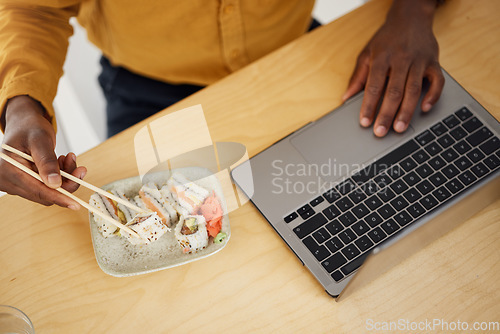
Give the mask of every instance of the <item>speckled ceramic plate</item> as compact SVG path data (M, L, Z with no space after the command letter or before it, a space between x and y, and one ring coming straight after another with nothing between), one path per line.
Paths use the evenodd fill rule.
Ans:
M225 247L230 237L230 227L227 213L222 219L222 231L228 236L219 244L213 243L213 238L209 238L209 243L206 248L191 254L184 254L175 237L173 227L158 240L148 245L132 245L124 238L117 236L106 238L98 231L91 213L89 217L90 223L91 235L95 254L98 264L105 273L117 277L124 277L148 273L181 265L205 258L216 253ZM227 212L226 204L220 184L216 177L207 169L198 167L189 167L175 170L209 191L214 191L220 200L224 212ZM139 177L118 180L101 188L106 190L114 189L123 191L127 197L131 198L138 194L142 184ZM165 184L172 172L157 172L146 175L147 182L152 181L159 185Z

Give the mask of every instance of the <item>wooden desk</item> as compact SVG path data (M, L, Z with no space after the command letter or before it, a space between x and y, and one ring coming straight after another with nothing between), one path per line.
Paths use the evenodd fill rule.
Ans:
M377 321L422 321L436 319L448 321L500 321L500 201L496 202L447 235L412 257L341 303L337 303L329 297L250 203L230 214L232 238L223 251L207 259L165 271L129 278L115 278L105 275L97 265L91 243L87 214L84 210L76 213L56 207L45 208L11 196L0 198L1 225L0 246L0 303L18 307L30 315L38 333L237 333L261 332L366 333L366 319ZM358 53L382 21L389 6L390 1L373 1L352 13L286 46L252 65L164 111L160 115L199 103L203 105L213 140L243 142L252 156L299 126L328 112L339 104ZM440 44L442 65L484 106L500 120L500 96L497 91L500 74L500 1L449 0L438 12L435 19L435 31ZM79 162L89 168L88 181L100 185L137 174L133 148L133 138L141 123L79 157ZM89 198L89 191L79 190L77 194L83 198Z

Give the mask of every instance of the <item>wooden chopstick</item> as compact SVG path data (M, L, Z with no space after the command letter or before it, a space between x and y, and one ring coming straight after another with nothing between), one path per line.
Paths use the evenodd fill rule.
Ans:
M108 222L126 231L132 235L138 238L142 238L133 230L117 221L109 216L105 215L98 210L76 196L62 188L58 188L54 190L56 190L77 202L91 212L97 215ZM0 158L20 169L38 180L43 183L42 178L35 172L2 152L0 152Z
M149 212L149 211L139 207L115 195L95 186L72 175L64 171L61 171L61 175L89 189L94 191L123 205L137 212L141 213L145 213ZM6 144L2 144L2 148L19 156L31 162L34 162L33 158L29 155L14 148Z

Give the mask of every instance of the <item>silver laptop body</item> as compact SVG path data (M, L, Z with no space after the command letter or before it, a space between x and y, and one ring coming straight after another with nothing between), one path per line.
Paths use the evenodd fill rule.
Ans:
M323 286L329 295L341 299L442 235L495 200L500 197L500 167L499 122L489 113L449 75L443 70L446 82L439 102L426 114L417 109L408 129L403 135L392 131L384 138L374 137L372 129L361 128L358 121L363 95L359 94L338 108L292 133L234 169L231 174L235 182L250 199L299 259ZM252 179L247 172L249 165L252 171Z

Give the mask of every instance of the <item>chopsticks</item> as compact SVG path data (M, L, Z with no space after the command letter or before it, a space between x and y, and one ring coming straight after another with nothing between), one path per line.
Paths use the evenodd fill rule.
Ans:
M95 186L72 175L64 171L61 171L61 175L73 181L74 182L83 186L115 201L135 211L140 213L144 213L149 212L127 201L104 190ZM33 158L29 155L14 148L6 144L2 144L2 148L19 156L31 162L34 162Z
M117 227L126 231L137 238L142 238L135 231L117 221L109 216L105 215L101 212L87 203L66 190L62 188L57 188L56 190L68 197L72 199L91 212ZM2 152L0 152L0 158L25 172L38 180L43 183L43 181L40 176L35 172L14 159L8 156ZM12 152L11 147L3 143L2 148ZM31 157L23 153L22 157L26 159L23 154L30 158L26 160L33 161ZM77 179L81 182L83 180ZM141 211L145 211L142 208Z

